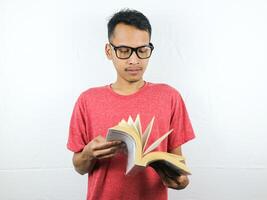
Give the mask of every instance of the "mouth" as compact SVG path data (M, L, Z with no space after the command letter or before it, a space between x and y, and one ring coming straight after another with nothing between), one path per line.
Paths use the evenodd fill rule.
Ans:
M139 68L136 67L132 68L126 68L125 70L128 74L132 75L136 75L139 74L142 70L142 68Z

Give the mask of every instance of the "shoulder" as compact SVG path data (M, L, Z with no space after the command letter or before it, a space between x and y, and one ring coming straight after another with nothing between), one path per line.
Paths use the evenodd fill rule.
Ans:
M81 93L81 96L92 96L101 94L105 92L107 88L107 85L103 86L93 87L89 88Z
M85 102L89 100L98 99L105 96L107 89L108 86L106 85L104 86L92 87L85 90L86 91L81 92L81 93L78 98L78 101L82 103L83 102Z
M181 97L181 95L179 91L174 87L168 84L164 83L150 83L150 86L151 90L152 90L158 93L169 95L171 97Z

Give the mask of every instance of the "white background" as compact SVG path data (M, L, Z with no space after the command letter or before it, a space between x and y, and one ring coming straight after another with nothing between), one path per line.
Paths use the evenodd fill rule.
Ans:
M183 191L170 190L170 199L197 200L267 200L266 182L267 178L267 130L266 126L267 102L266 86L267 50L267 4L265 0L196 0L178 1L162 0L140 1L104 1L36 0L10 1L0 0L0 200L73 200L86 199L87 176L81 176L74 172L71 161L72 153L66 149L69 122L74 103L81 92L90 87L104 85L115 81L116 75L112 63L107 60L104 53L104 46L107 41L106 25L111 14L125 7L133 8L142 11L150 20L153 28L152 39L155 49L144 79L151 82L165 82L178 89L181 93L186 103L197 137L183 147L187 162L192 171L191 185Z

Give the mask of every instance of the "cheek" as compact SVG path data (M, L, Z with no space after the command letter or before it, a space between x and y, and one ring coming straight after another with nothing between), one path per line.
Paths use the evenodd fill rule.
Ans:
M126 65L127 67L127 62L122 60L113 60L113 63L117 71L122 72L126 71L125 70Z
M143 69L147 69L146 68L148 64L149 60L142 60L141 65L143 68Z
M149 59L143 61L143 66L147 66L149 61Z

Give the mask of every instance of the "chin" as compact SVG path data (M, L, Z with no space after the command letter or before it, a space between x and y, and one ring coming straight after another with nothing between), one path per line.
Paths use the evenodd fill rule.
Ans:
M143 79L141 78L134 78L130 79L125 79L129 82L132 83L137 82Z

